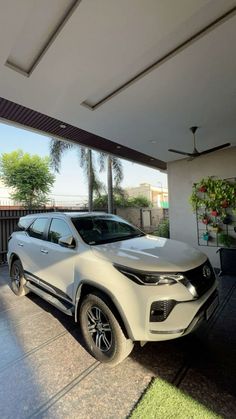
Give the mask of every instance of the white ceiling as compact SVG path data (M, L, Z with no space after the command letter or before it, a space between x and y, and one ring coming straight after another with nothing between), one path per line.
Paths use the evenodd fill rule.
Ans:
M6 61L14 61L14 56L22 66L29 66L33 56L40 50L40 45L53 31L53 26L73 2L69 0L7 0L0 0L0 96L45 114L81 128L164 161L175 160L182 157L168 152L168 148L176 148L192 152L192 138L188 127L199 124L200 128L197 137L197 145L200 150L227 142L236 145L236 57L235 50L236 28L236 14L198 39L93 111L81 105L84 101L94 104L220 16L236 5L236 0L81 0L28 78L6 65ZM48 18L41 26L43 14Z

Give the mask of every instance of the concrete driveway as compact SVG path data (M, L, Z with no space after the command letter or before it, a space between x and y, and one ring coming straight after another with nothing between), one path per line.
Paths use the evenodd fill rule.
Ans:
M56 418L125 418L129 415L153 377L161 377L186 392L193 398L225 418L236 418L236 278L226 277L220 280L220 291L221 305L212 318L195 333L179 340L159 343L149 343L144 348L136 347L130 357L118 366L112 369L94 360L85 350L78 326L69 318L33 294L22 298L16 297L9 288L9 280L7 266L1 266L0 272L0 418Z

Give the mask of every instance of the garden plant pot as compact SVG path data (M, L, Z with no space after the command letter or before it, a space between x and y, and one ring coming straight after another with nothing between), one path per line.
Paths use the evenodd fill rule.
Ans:
M223 225L224 223L226 225L231 223L231 219L230 215L226 215L228 216L224 217L223 221Z
M207 190L208 189L204 186L202 186L197 190L200 192L205 193Z
M219 235L219 242L222 246L226 247L230 247L231 246L233 242L233 238L227 234L226 233L222 233L220 234Z
M202 237L204 241L209 241L210 235L209 237L209 233L203 233L203 236Z
M227 200L223 200L225 201L222 201L221 206L223 208L227 208L229 206L229 202Z

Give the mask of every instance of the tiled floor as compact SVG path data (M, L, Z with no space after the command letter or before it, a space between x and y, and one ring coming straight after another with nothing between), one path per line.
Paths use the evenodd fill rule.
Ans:
M161 377L189 394L190 396L225 418L236 418L236 278L228 277L221 278L221 305L210 322L202 326L197 333L175 341L148 344L143 348L137 346L129 358L113 369L98 363L84 349L78 326L69 318L33 294L19 299L10 291L7 268L0 266L0 418L20 418L53 418L57 419L72 418L124 418L128 416L153 377Z

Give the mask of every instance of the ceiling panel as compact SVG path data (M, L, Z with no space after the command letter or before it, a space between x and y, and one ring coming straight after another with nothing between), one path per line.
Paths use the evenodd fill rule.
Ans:
M168 148L187 149L191 152L192 138L188 128L193 125L200 125L197 138L199 150L228 141L235 145L236 122L234 112L236 105L235 76L236 70L236 57L234 53L234 45L236 37L236 18L232 17L226 21L221 21L213 30L209 31L172 55L159 66L98 107L92 112L80 104L87 100L93 104L185 41L236 6L236 0L144 0L98 0L83 1L70 17L30 76L26 77L4 65L7 56L11 56L22 35L26 38L26 30L28 23L35 15L33 3L24 1L24 12L15 17L14 9L18 4L17 0L10 0L13 14L9 14L9 7L0 26L0 36L7 41L3 49L0 45L0 96L35 111L83 130L162 161L174 160L181 157L168 152ZM35 45L25 56L20 65L26 64L25 69L29 70L35 50ZM60 16L66 2L58 0L58 13L51 15L50 19L57 18L52 23L54 28ZM45 37L49 36L48 21L43 25ZM37 36L41 43L46 39ZM31 49L31 40L27 40ZM30 34L34 33L31 25Z
M80 2L80 0L41 0L34 3L32 11L24 23L24 25L14 45L6 62L6 65L17 71L18 71L24 75L29 76L43 55L55 39L59 32L63 27Z

